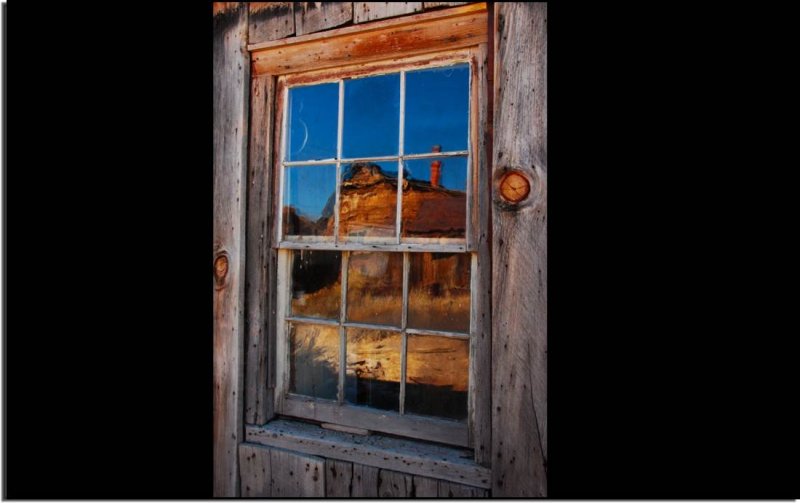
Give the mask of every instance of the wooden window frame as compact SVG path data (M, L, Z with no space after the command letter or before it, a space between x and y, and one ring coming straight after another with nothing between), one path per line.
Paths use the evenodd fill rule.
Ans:
M248 280L247 295L248 346L245 376L245 423L264 424L277 413L472 448L479 463L488 464L490 438L490 315L489 281L491 273L488 243L489 165L486 138L489 131L486 59L488 34L486 3L475 3L451 9L398 18L248 46L251 53L251 92L250 166L248 170L247 261ZM467 197L468 217L465 239L433 245L401 239L399 231L392 242L337 243L338 236L326 243L319 239L286 241L282 239L280 225L275 225L281 212L282 137L286 91L292 85L445 65L463 61L470 64L470 114ZM404 416L382 410L322 403L312 399L286 398L285 372L288 362L286 323L289 266L291 249L410 252L467 252L472 254L468 415L466 424L420 416ZM408 255L404 254L404 274L408 273ZM384 427L374 428L379 421Z

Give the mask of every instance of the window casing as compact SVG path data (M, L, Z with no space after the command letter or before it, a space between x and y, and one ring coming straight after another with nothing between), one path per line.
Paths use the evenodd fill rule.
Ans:
M276 292L275 410L278 414L463 446L474 446L473 421L477 403L490 399L480 383L476 383L478 352L487 346L476 341L481 328L476 316L487 308L478 264L486 262L478 245L480 229L478 214L480 192L478 167L480 126L478 119L479 101L479 78L483 78L477 47L466 48L322 70L277 76L275 116L277 149L273 156L275 196L273 246L278 249ZM443 69L465 69L467 73L467 131L464 148L451 149L443 145L440 152L405 151L408 76ZM377 76L395 76L400 80L397 152L381 155L346 155L348 145L345 137L346 83ZM408 176L409 163L424 164L437 160L447 169L453 161L464 163L463 230L429 237L405 231L413 221L404 217L404 190L417 181ZM293 158L291 150L291 90L328 84L336 88L336 133L335 156L320 158ZM352 229L342 217L342 202L347 202L345 178L354 165L396 165L394 226L376 234L368 225ZM409 361L424 355L425 343L434 340L458 357L458 366L466 376L465 391L456 401L458 412L449 417L445 409L434 410L408 402L415 392L410 384L415 370ZM286 186L293 184L291 170L326 167L335 173L331 230L297 233L286 210L293 196ZM348 384L355 370L348 364L358 357L358 339L369 339L370 333L379 342L395 346L400 360L393 371L399 388L388 393L398 395L396 408L373 400L363 405ZM318 264L306 257L326 255L324 262L338 261L338 301L315 312L297 308L298 263ZM427 321L419 321L425 311L414 299L420 271L434 262L445 265L434 273L450 279L444 289L446 294L467 291L466 308L449 324L446 316L429 316ZM305 339L297 333L316 329L328 333L327 339L335 343L322 348L323 360L339 362L333 372L335 389L309 393L297 379L306 368L299 362L295 351ZM380 318L365 321L351 312L354 305L364 304L364 290L375 278L360 279L357 287L352 277L370 270L369 261L384 263L383 271L393 271L388 280L399 303L390 319ZM383 168L376 174L385 175Z

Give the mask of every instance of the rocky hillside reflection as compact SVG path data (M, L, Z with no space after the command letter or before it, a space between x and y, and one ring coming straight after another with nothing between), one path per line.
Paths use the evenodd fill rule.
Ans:
M397 173L389 170L395 163L391 162L380 165L373 163L354 163L343 168L340 190L340 237L391 237L395 235L395 225L397 206ZM432 181L414 178L414 173L407 172L403 182L402 223L403 236L409 237L448 238L464 238L466 222L466 193L462 190L454 190L438 184L438 180ZM284 221L288 235L333 235L334 225L333 217L335 196L331 195L318 220L312 220L289 205L284 208Z

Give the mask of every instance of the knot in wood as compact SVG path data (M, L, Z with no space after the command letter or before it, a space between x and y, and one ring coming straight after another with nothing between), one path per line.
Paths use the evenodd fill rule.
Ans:
M525 199L530 194L530 184L525 176L518 172L514 171L510 171L503 176L499 185L499 191L502 198L507 202L516 204Z
M222 254L218 255L214 262L214 274L217 286L220 287L223 285L228 271L229 265L229 260L226 254Z

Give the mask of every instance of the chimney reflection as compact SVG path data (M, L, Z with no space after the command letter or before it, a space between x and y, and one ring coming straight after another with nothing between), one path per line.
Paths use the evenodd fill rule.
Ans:
M438 188L440 183L441 175L441 161L437 159L431 162L430 171L430 183L432 188ZM434 145L431 151L436 153L441 152L441 145Z

